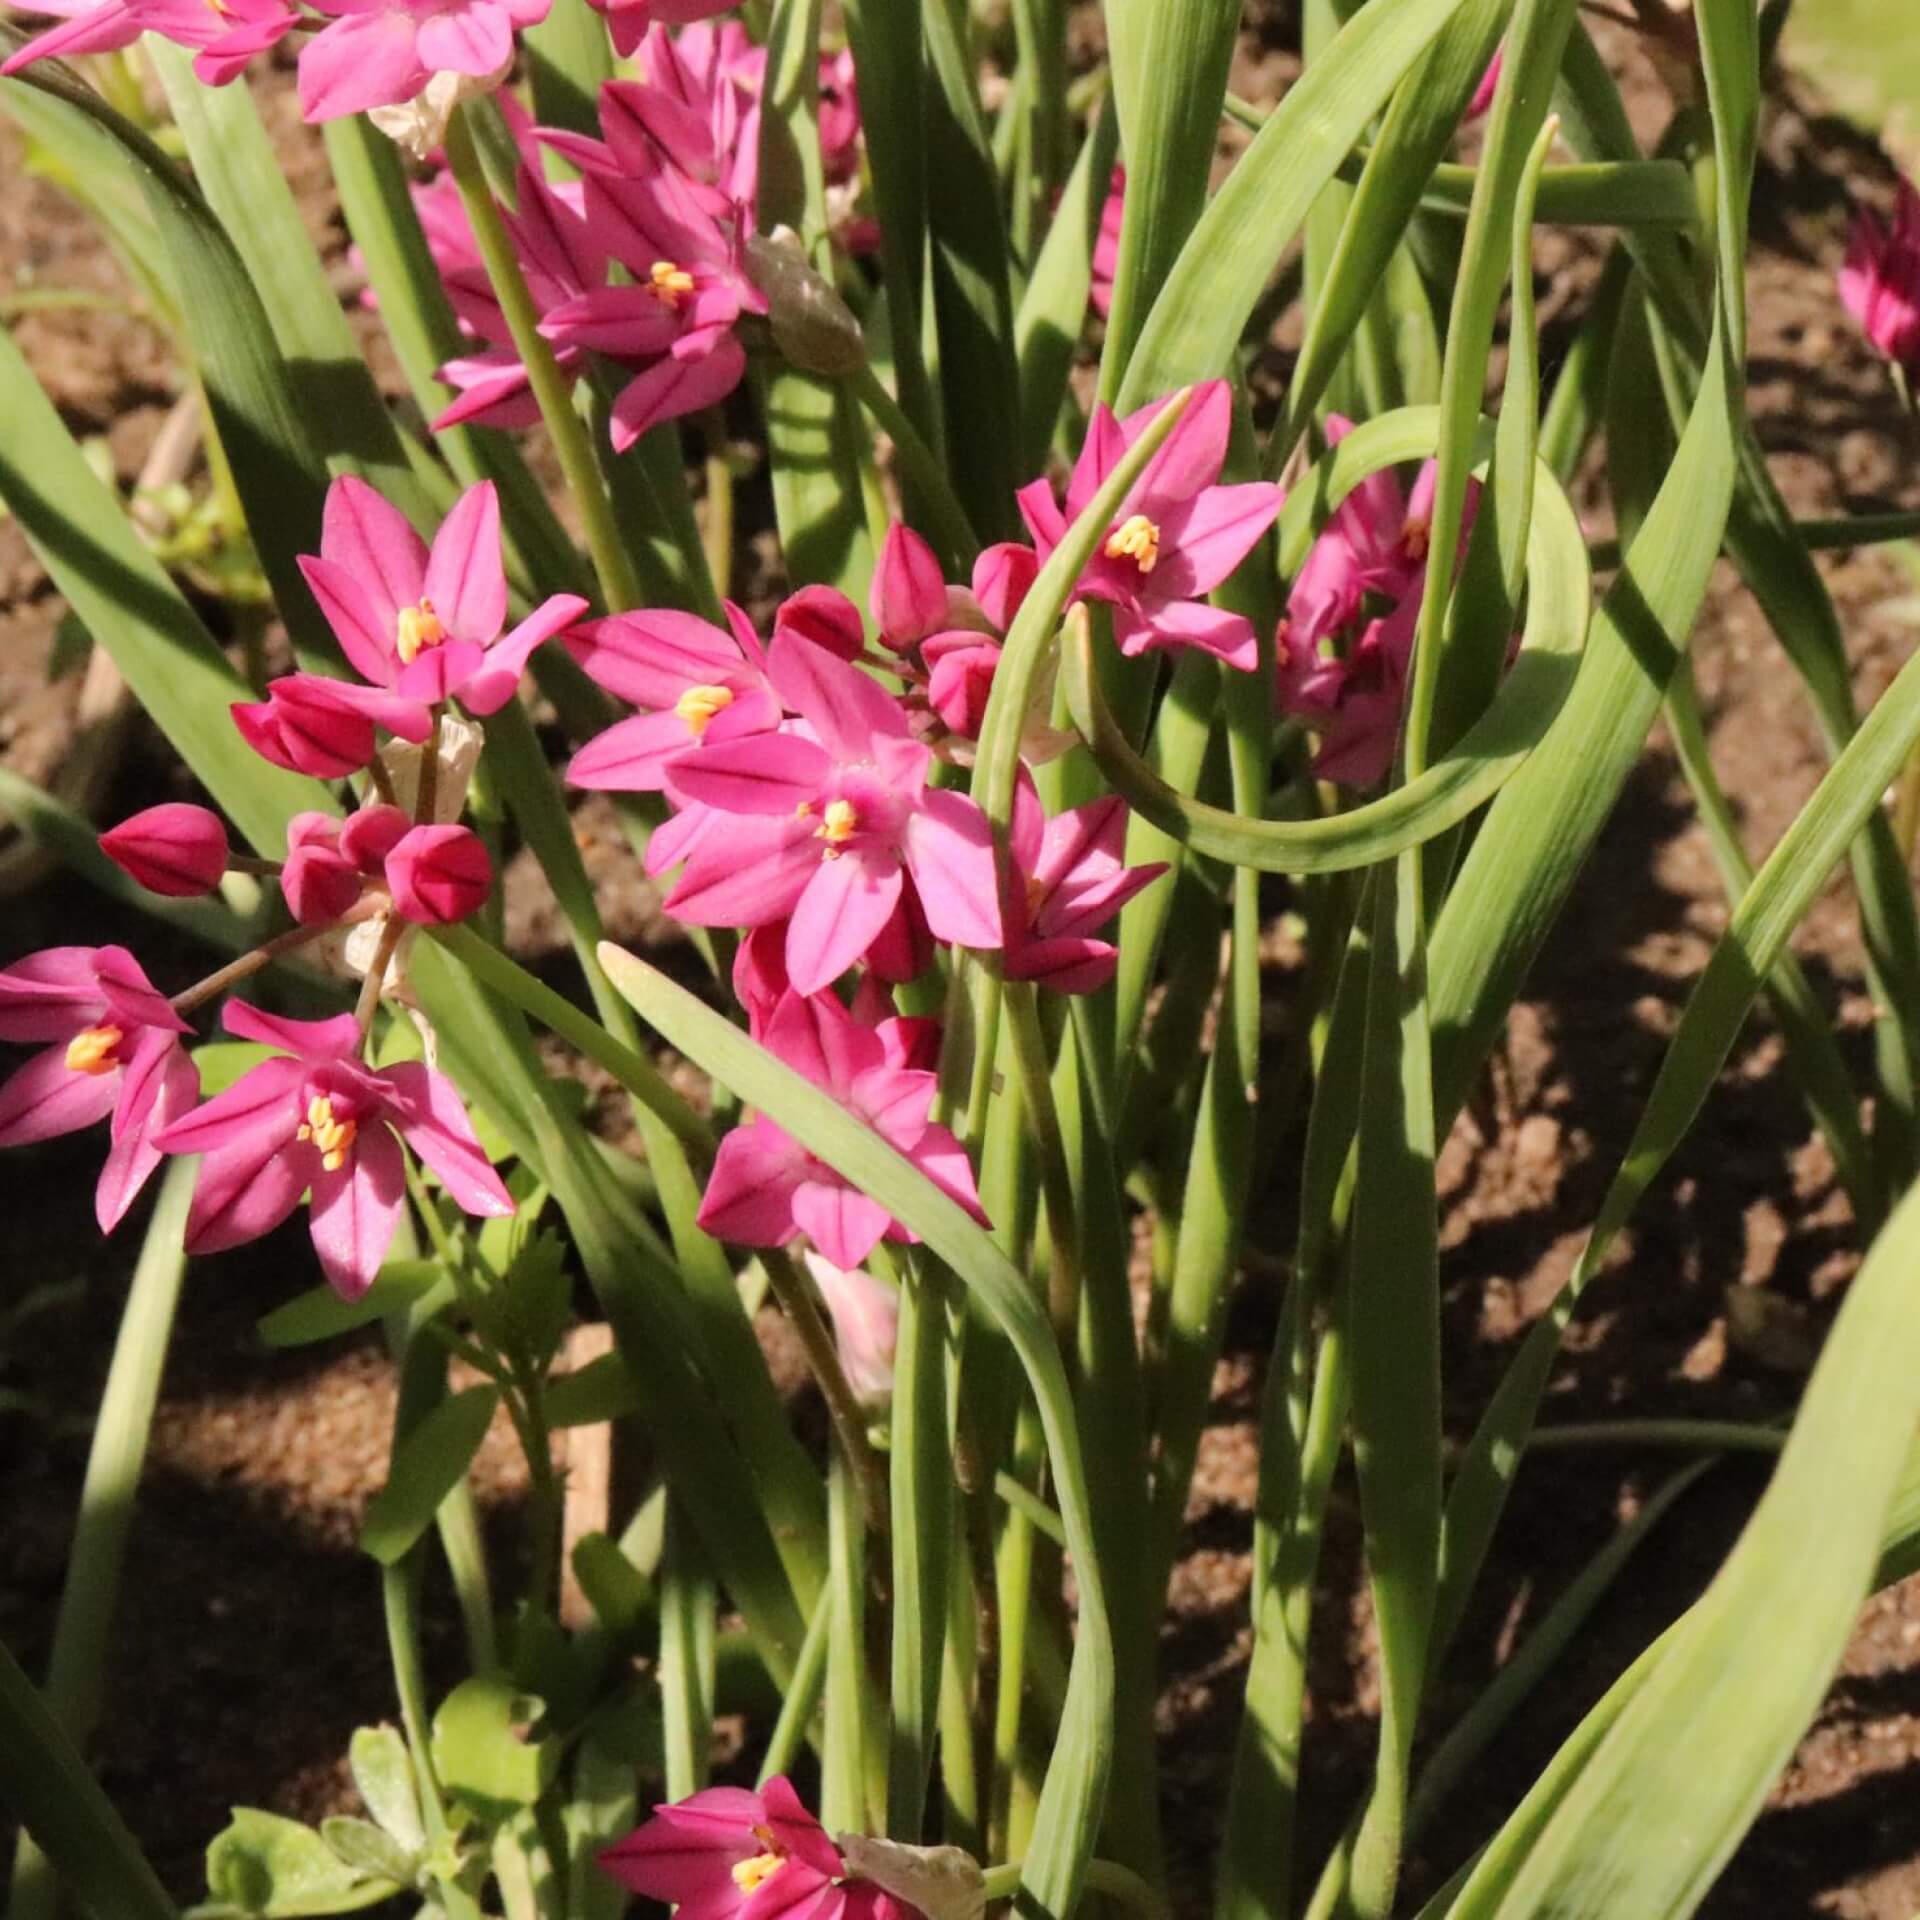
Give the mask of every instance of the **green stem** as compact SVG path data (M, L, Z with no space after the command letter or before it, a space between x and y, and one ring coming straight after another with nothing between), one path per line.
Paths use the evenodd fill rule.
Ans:
M734 523L734 477L728 453L727 431L723 412L717 406L708 410L703 421L707 443L705 461L707 515L702 537L708 568L716 594L724 599L730 590Z
M1739 1422L1679 1419L1622 1419L1539 1427L1527 1435L1528 1450L1548 1450L1600 1446L1652 1447L1775 1454L1782 1449L1788 1436L1786 1428Z
M864 364L848 378L853 391L874 422L893 441L896 460L909 493L931 518L938 541L962 567L970 566L982 546L970 519L954 491L942 465L869 364Z
M447 159L517 351L528 372L530 384L570 492L579 509L600 589L609 611L624 611L640 603L639 584L618 532L587 433L572 403L570 390L547 341L538 331L538 313L522 273L514 247L485 176L464 107L456 107L448 122L444 143Z
M1097 1858L1087 1862L1086 1883L1089 1890L1112 1897L1150 1920L1168 1920L1169 1908L1154 1888L1142 1877L1120 1863ZM984 1873L985 1894L988 1903L1009 1898L1018 1889L1022 1867L1018 1862L990 1867Z
M1038 1015L1035 988L1029 982L1008 982L1002 991L1025 1103L1038 1152L1042 1192L1046 1204L1051 1265L1048 1310L1064 1352L1071 1351L1078 1316L1080 1285L1079 1260L1081 1247L1073 1182L1053 1095L1050 1065Z
M110 1371L99 1409L55 1627L45 1698L53 1717L74 1742L85 1743L98 1721L129 1532L186 1260L180 1246L199 1162L189 1157L170 1161L116 1335ZM58 1888L50 1863L25 1829L18 1843L6 1912L14 1920L52 1920L58 1909Z
M789 1769L806 1739L808 1726L818 1704L825 1671L834 1603L833 1587L827 1582L819 1590L792 1677L784 1693L779 1712L758 1777L759 1786Z

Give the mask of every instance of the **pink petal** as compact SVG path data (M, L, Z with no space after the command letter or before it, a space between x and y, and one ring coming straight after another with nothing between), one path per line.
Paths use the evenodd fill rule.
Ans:
M30 1057L0 1085L0 1147L25 1145L77 1131L105 1118L114 1108L121 1075L114 1070L92 1075L67 1066L65 1044L58 1043Z
M419 1062L402 1062L386 1072L391 1114L408 1146L437 1175L451 1197L468 1214L484 1217L509 1217L515 1210L513 1200L480 1146L465 1106L450 1080Z
M0 64L0 75L11 76L42 59L121 50L137 41L144 28L138 12L120 0L108 0L106 5L89 8L34 37ZM49 6L38 11L54 11Z
M513 26L505 8L479 0L467 2L427 16L419 23L416 46L419 60L431 71L447 71L476 76L492 75L513 56Z
M1051 482L1041 477L1016 491L1016 502L1043 559L1065 536L1067 524L1056 499Z
M791 1209L794 1223L805 1232L823 1255L837 1267L859 1267L894 1222L886 1207L847 1185L816 1180L801 1182L792 1196Z
M416 744L424 741L431 727L430 702L381 686L369 686L315 674L296 674L270 683L269 694L282 709L283 719L297 724L308 737L321 737L324 752L333 749L333 729L326 716L335 715L380 726L398 737Z
M199 1075L189 1056L169 1039L158 1048L158 1068L135 1089L135 1072L141 1064L138 1056L131 1062L114 1119L114 1140L95 1187L95 1217L103 1234L112 1232L163 1157L154 1137L168 1122L190 1110L199 1095ZM143 1036L143 1043L160 1037L151 1033Z
M768 653L768 676L785 705L805 719L828 754L842 763L855 763L872 758L876 739L906 739L909 727L897 703L870 675L790 632L776 634Z
M956 793L929 788L903 831L902 849L932 932L939 939L985 950L1000 947L1003 937L992 835L984 816L973 802Z
M404 1160L398 1142L384 1125L363 1121L344 1165L336 1171L321 1170L312 1177L310 1233L328 1281L344 1299L357 1299L369 1289L392 1242L406 1197Z
M1143 585L1143 597L1185 599L1209 592L1232 573L1273 523L1284 501L1283 489L1263 482L1210 488L1167 515L1160 524L1162 555L1158 568Z
M1198 387L1182 416L1148 466L1131 497L1140 502L1178 503L1216 482L1226 458L1232 418L1232 397L1226 380L1215 380ZM1136 411L1121 425L1127 446L1131 446L1162 409L1164 397Z
M821 861L809 822L780 817L724 816L702 808L703 817L719 830L702 834L689 850L682 876L664 903L667 912L692 924L750 928L788 915Z
M459 690L462 703L471 713L483 718L499 710L514 694L532 655L540 645L579 618L589 604L580 596L563 594L551 596L487 650L484 662Z
M1008 946L1005 962L1006 978L1027 981L1064 994L1090 994L1103 988L1116 972L1118 949L1098 939L1078 937L1022 939Z
M122 946L106 946L96 950L95 973L110 1017L123 1026L139 1025L156 1027L175 1033L188 1033L189 1025L175 1013L169 1001L155 990L135 957Z
M715 405L733 391L746 371L745 352L730 334L718 340L704 357L689 362L669 354L630 383L617 397L609 424L610 439L616 452L625 452L653 425Z
M502 428L523 428L537 424L540 416L525 367L511 347L446 362L437 372L437 378L458 389L458 397L433 419L430 430L440 432L459 424L471 422Z
M990 1224L979 1202L973 1170L963 1147L947 1128L936 1124L928 1127L910 1157L918 1169L983 1224Z
M1115 613L1115 634L1122 653L1131 657L1150 650L1196 646L1241 671L1253 671L1258 661L1257 641L1251 623L1246 617L1199 601L1176 601L1153 609L1150 616Z
M660 791L669 765L698 748L681 717L670 710L636 716L608 728L576 753L566 769L565 780L571 785L591 790L623 792Z
M32 952L0 973L0 1040L14 1042L65 1041L95 1022L104 1005L96 977L96 947L66 946Z
M388 687L393 683L397 663L394 651L394 620L383 619L361 578L343 565L320 556L300 555L297 560L308 585L354 670L373 686Z
M835 858L821 860L792 909L785 954L793 990L803 995L821 992L864 955L892 915L904 882L897 857L879 851L847 850Z
M857 1078L885 1060L885 1046L876 1032L859 1024L832 993L805 994L789 990L769 1020L763 1043L782 1061L845 1103Z
M424 708L439 704L460 691L470 676L482 667L486 650L477 642L450 638L437 645L423 649L399 673L394 691L401 699Z
M675 767L676 787L707 806L738 814L792 816L798 807L813 804L831 773L833 763L824 747L793 734L756 734L714 743Z
M698 1223L705 1231L739 1245L768 1247L784 1245L796 1232L791 1201L808 1159L797 1143L772 1123L762 1119L728 1133L721 1142L698 1214Z
M291 1127L283 1138L262 1137L237 1143L203 1159L184 1240L186 1251L195 1255L217 1252L257 1239L277 1227L296 1207L320 1161L312 1147L293 1145Z
M750 683L738 645L732 636L693 614L661 609L615 615L574 628L563 636L567 649L600 687L641 708L670 708L689 686L704 684L725 685L736 691Z
M496 489L490 480L464 490L435 536L425 574L424 593L447 632L456 639L484 647L499 635L506 616L506 587L501 556L500 514ZM489 7L480 10L498 16L497 9ZM449 63L436 60L435 67L446 68ZM488 69L452 69L459 71L492 71ZM441 20L459 17L442 14Z
M359 1028L352 1014L344 1013L321 1020L305 1020L271 1014L243 1001L229 1000L222 1009L222 1023L230 1034L277 1048L309 1062L352 1058L359 1048Z
M244 740L270 764L325 779L340 779L366 766L373 756L375 745L373 723L364 715L315 703L271 699L260 703L234 703L229 712Z
M303 119L315 123L380 106L402 104L419 94L430 74L416 53L414 20L403 13L383 11L336 19L304 48L298 62L298 91ZM323 553L334 556L323 539Z
M246 1072L232 1087L160 1129L155 1137L162 1150L169 1153L204 1153L217 1157L228 1151L270 1152L292 1139L300 1122L296 1104L306 1068L297 1060L275 1057Z

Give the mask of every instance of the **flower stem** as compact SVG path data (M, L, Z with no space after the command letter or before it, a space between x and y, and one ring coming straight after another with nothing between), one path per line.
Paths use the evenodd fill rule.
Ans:
M260 971L279 958L339 929L360 922L380 910L384 903L377 898L369 898L338 921L316 926L297 926L287 930L239 957L175 996L169 1001L176 1013L186 1014L239 982Z
M968 568L982 545L940 462L870 366L864 364L847 378L856 396L875 422L893 440L896 460L907 486L932 519L940 545L947 549L949 558Z
M414 810L414 820L420 824L433 824L435 820L442 727L442 710L437 704L433 709L428 735L423 747Z
M734 526L733 470L728 457L727 427L721 407L710 407L702 419L705 435L706 515L702 538L708 567L716 594L723 598L729 593Z
M391 961L407 928L407 923L390 911L362 985L355 1012L363 1047L370 1041L374 1016Z
M570 390L547 341L538 331L538 313L521 271L515 249L485 176L464 107L456 107L449 121L444 142L446 156L516 350L528 372L529 381L569 489L581 512L589 550L608 612L626 611L640 602L639 584L620 538L584 425L573 408Z

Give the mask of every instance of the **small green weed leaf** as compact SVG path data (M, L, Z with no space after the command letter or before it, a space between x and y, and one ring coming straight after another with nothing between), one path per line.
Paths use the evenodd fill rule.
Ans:
M395 1882L373 1878L339 1858L314 1828L257 1809L235 1808L229 1826L210 1843L206 1857L208 1888L212 1897L261 1920L289 1920L359 1911L391 1897L401 1889Z
M531 1730L545 1710L542 1700L520 1691L500 1675L479 1675L466 1680L449 1695L434 1718L432 1740L435 1766L445 1788L482 1819L497 1824L538 1800L555 1779L561 1758L560 1742L551 1734L535 1736Z

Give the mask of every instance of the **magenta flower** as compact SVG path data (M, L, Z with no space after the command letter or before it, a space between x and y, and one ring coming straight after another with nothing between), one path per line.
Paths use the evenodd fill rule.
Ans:
M341 849L342 823L331 814L311 810L294 816L287 827L288 856L279 875L282 894L291 916L303 926L329 926L340 919L359 901L365 881L361 867Z
M365 767L375 754L375 729L370 716L337 704L325 694L322 676L299 674L285 677L271 684L267 701L235 703L230 710L237 729L252 748L271 764L326 780L341 779Z
M946 1193L983 1221L971 1168L961 1145L948 1130L927 1120L938 1078L932 1071L900 1064L914 1037L892 1033L893 1021L862 1027L832 994L787 994L764 1024L760 1043L859 1117ZM858 1268L881 1239L912 1243L916 1235L762 1114L722 1140L698 1215L700 1225L716 1236L745 1246L782 1247L802 1232L837 1268Z
M132 45L145 32L153 32L179 46L195 49L194 71L203 84L220 87L233 79L253 57L271 47L299 22L300 15L283 0L33 0L27 11L61 17L61 23L41 33L0 64L0 75L12 75L40 59L116 51Z
M991 837L984 817L969 799L926 785L931 752L914 739L900 706L868 675L790 633L777 635L768 653L768 682L785 707L805 722L803 730L719 741L674 764L674 786L710 813L735 816L722 832L693 832L682 877L665 904L669 911L696 924L750 927L790 915L786 959L796 992L816 994L867 952L895 913L909 874L927 923L936 938L973 948L998 948L1001 934Z
M1117 965L1117 947L1093 936L1131 899L1168 870L1160 861L1128 869L1123 856L1128 809L1119 795L1111 795L1046 819L1031 780L1023 772L1016 789L1009 832L1010 880L1006 902L1006 977L1035 983L1062 993L1090 993L1107 984Z
M805 1254L806 1265L827 1306L833 1325L841 1365L855 1397L866 1406L884 1406L893 1396L900 1296L895 1288L861 1268L843 1270L816 1252Z
M677 25L703 20L728 10L738 0L589 0L606 20L615 49L623 57L633 54L652 24Z
M921 656L928 669L927 702L951 732L970 742L978 739L1002 649L990 638L968 630L951 630L930 636L921 646Z
M1227 453L1232 401L1225 380L1199 387L1183 416L1128 494L1109 533L1077 585L1077 593L1112 605L1115 636L1124 654L1195 645L1243 671L1257 662L1257 643L1246 617L1207 604L1204 597L1230 575L1278 515L1283 490L1269 483L1216 484ZM1097 406L1067 488L1064 513L1044 478L1020 490L1019 504L1043 561L1159 410L1158 402L1120 422L1103 406Z
M320 556L300 555L303 573L351 665L369 685L302 672L271 682L265 717L256 705L235 711L262 732L290 702L294 713L328 708L372 722L415 744L428 738L433 707L456 695L476 715L492 714L512 697L532 651L586 609L586 602L575 595L552 595L503 638L506 602L497 495L490 481L463 492L428 549L401 513L357 477L342 476L327 491ZM304 741L288 747L298 767Z
M856 660L865 648L865 632L859 609L846 595L829 586L818 584L803 587L780 604L775 612L774 631L790 631L846 661Z
M112 1231L163 1157L154 1135L191 1106L199 1091L198 1073L178 1041L189 1029L126 948L57 947L29 955L0 974L0 1042L49 1043L0 1084L0 1146L23 1145L79 1130L111 1115L110 1149L95 1190L95 1214L102 1232Z
M1841 300L1879 354L1910 373L1920 374L1920 194L1904 179L1900 182L1893 225L1890 231L1871 212L1859 211L1852 226L1846 259L1837 279Z
M773 1920L825 1895L845 1870L841 1855L782 1775L757 1792L726 1786L704 1789L677 1803L656 1806L652 1819L598 1855L602 1868L629 1891L657 1901L674 1903L684 1920Z
M1470 122L1485 114L1491 107L1503 69L1504 47L1495 50L1493 57L1478 83L1465 111L1465 121Z
M390 851L384 866L395 910L402 918L419 924L440 925L456 923L482 908L492 890L492 863L485 844L470 829L457 825L424 825L412 827Z
M567 770L568 783L593 790L658 791L668 787L674 767L712 745L775 729L781 723L781 706L768 681L764 652L744 613L729 605L730 634L687 612L653 610L617 615L574 628L563 637L570 652L602 687L645 711L605 730L575 755Z
M938 558L925 540L908 526L895 522L888 527L870 587L869 611L883 643L901 653L948 623L948 590Z
M319 12L336 17L302 51L297 75L302 116L311 123L414 100L439 71L487 80L502 75L513 59L515 31L544 20L552 0L313 0Z
M225 874L229 863L229 845L223 822L207 808L185 803L165 803L138 812L99 838L100 849L146 890L169 897L191 897L209 893Z
M484 1218L510 1215L515 1204L478 1144L459 1096L445 1076L416 1061L375 1072L356 1058L362 1035L351 1013L316 1022L281 1018L232 1000L222 1010L228 1032L281 1050L225 1091L159 1131L156 1142L164 1152L204 1154L184 1242L190 1254L221 1251L271 1232L310 1193L312 1239L327 1278L343 1298L357 1298L372 1284L396 1229L406 1194L402 1138L464 1211Z

